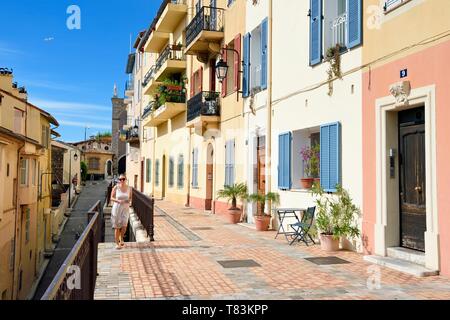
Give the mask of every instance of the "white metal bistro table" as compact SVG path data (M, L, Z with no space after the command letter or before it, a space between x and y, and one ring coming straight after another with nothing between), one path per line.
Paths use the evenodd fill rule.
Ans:
M296 231L287 231L284 227L283 223L286 218L295 218L299 224L300 222L301 224L301 217L303 214L307 209L303 208L277 208L273 210L276 211L278 217L279 223L279 225L277 233L275 237L275 240L281 233L285 236L287 241L289 242L289 240L288 236L290 235L294 235Z

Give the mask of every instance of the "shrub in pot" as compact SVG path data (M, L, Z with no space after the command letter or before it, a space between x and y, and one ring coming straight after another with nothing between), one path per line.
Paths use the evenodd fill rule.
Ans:
M237 206L237 199L245 200L247 197L247 187L245 183L236 184L229 186L225 186L224 189L218 191L218 198L223 198L227 199L229 204L231 201L231 207L229 208L227 218L229 222L235 224L240 222L242 214L242 209Z
M255 220L256 231L267 231L270 223L271 215L269 209L269 214L265 214L265 205L268 201L271 209L272 205L278 205L280 201L280 197L278 193L271 192L264 195L259 193L253 194L248 197L249 202L255 202L259 206L260 210L258 210L254 218Z
M316 198L316 228L319 234L322 249L325 251L335 251L339 250L339 241L341 237L356 237L360 235L360 232L357 225L357 219L360 215L360 209L354 205L348 191L338 184L336 187L336 193L332 195L326 194L325 192L319 183L314 183L313 190L313 194Z
M319 178L320 166L320 144L315 144L312 148L308 146L303 147L300 152L302 158L304 170L304 176L301 180L301 184L304 189L311 189L313 183L319 181L318 176Z

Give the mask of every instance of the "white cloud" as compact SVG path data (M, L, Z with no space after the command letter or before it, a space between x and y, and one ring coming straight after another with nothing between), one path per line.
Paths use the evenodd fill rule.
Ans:
M23 55L24 53L24 52L11 47L5 43L1 42L0 43L0 56L6 56L19 55Z
M24 85L28 87L32 87L62 91L75 92L80 91L80 87L63 84L52 82L41 80L29 80L25 79L20 82L24 84Z

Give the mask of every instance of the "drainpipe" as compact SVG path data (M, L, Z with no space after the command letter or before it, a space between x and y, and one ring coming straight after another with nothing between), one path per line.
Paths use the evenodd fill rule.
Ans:
M18 222L17 220L20 214L21 214L20 210L19 199L19 186L20 180L19 182L20 162L20 158L22 150L25 146L26 143L24 142L17 152L16 180L17 182L15 188L15 196L16 210L14 230L14 242L13 265L13 279L11 297L12 300L15 300L15 294L16 272L16 258L17 238L17 228ZM21 245L19 242L19 249L21 249ZM21 255L19 252L19 260Z
M268 51L268 84L267 107L267 136L268 138L266 142L267 146L268 165L266 169L268 173L266 177L266 188L269 193L272 189L272 176L271 178L272 170L271 171L272 163L271 154L272 146L272 47L273 15L273 0L269 0L269 18L268 16L269 24L269 28ZM273 227L273 217L271 220L271 227ZM271 203L269 203L269 211L271 207Z

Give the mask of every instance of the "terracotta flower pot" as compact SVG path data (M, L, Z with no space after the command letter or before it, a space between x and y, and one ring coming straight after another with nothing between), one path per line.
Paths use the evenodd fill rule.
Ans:
M320 237L321 249L324 251L329 252L338 251L339 249L339 239L334 239L332 235L327 235L321 234Z
M227 221L232 224L236 224L240 222L241 214L242 214L242 210L240 209L229 209L227 215Z
M313 184L314 180L313 178L302 178L301 180L301 184L304 189L311 189Z
M262 215L264 216L255 216L255 222L256 230L259 231L267 231L269 226L271 217L267 215Z

